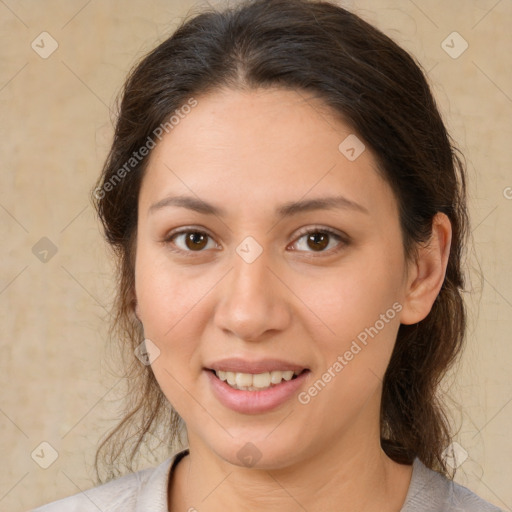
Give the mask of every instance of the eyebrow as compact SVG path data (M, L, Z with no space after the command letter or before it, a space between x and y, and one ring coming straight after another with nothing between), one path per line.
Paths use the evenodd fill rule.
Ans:
M362 205L342 196L329 196L294 202L288 202L281 205L276 209L275 215L280 218L292 216L299 213L323 209L348 209L367 214L370 212ZM148 211L151 214L166 207L175 206L186 208L202 214L226 217L226 210L202 200L191 196L182 196L169 196L151 205Z

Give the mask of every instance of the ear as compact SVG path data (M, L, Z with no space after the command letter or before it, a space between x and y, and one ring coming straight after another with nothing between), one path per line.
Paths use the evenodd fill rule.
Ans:
M418 248L416 260L409 265L404 300L400 318L402 324L414 324L424 319L430 312L433 304L439 293L444 281L450 250L452 234L451 223L448 217L443 213L438 212L433 218L431 238L426 245L421 244Z

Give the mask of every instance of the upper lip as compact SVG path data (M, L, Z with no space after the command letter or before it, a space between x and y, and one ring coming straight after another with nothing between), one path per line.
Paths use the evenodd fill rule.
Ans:
M261 359L252 361L239 358L228 358L213 362L205 367L205 368L217 371L227 371L237 373L244 373L257 374L275 371L290 371L299 372L307 368L303 365L287 361L276 359Z

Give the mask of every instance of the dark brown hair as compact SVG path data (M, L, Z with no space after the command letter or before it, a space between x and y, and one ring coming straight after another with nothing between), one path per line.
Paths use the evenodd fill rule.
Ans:
M247 90L274 87L312 93L343 119L375 154L380 172L396 193L406 256L413 259L418 245L429 241L434 214L444 212L452 224L452 243L445 280L429 315L416 325L401 325L392 357L384 378L381 411L381 445L389 457L398 462L411 463L416 456L428 467L449 475L442 453L451 441L451 430L439 392L439 383L461 351L465 334L466 318L462 295L464 280L460 265L467 231L464 166L446 130L420 64L391 39L359 17L331 2L304 0L250 0L222 10L205 10L184 22L171 36L160 44L133 69L124 87L112 146L93 196L105 233L119 260L118 290L113 331L127 349L126 374L130 387L125 417L97 449L96 469L102 460L109 470L108 479L116 475L123 453L131 471L131 463L149 434L164 425L167 447L176 441L181 419L169 406L149 366L140 365L133 352L143 339L142 326L134 315L134 268L138 194L149 155L125 165L154 137L157 129L192 99L222 88Z

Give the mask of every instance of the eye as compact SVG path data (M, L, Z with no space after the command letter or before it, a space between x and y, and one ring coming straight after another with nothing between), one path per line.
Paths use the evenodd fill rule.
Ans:
M208 238L211 238L209 234L203 231L190 228L173 232L165 238L164 243L168 244L172 251L183 253L188 256L192 252L201 252L208 244ZM177 246L177 249L171 246L173 245Z
M316 227L302 232L294 245L304 248L305 247L313 250L306 249L305 252L335 252L348 243L347 237L344 236L328 228ZM334 240L333 239L338 240L338 243L334 251L324 250L333 244L330 243ZM304 239L302 244L299 242Z

